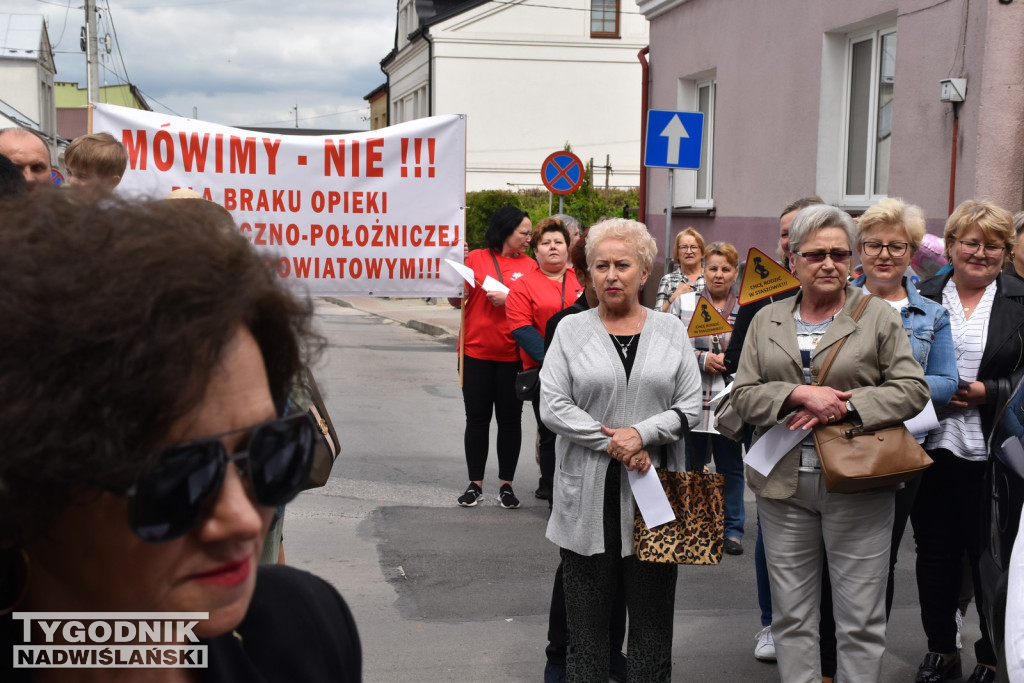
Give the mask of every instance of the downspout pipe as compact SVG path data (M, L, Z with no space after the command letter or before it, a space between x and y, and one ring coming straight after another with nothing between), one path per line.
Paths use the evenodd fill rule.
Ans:
M385 95L385 105L386 109L385 116L386 126L394 125L391 116L391 107L390 78L388 73L385 68L384 63L385 60L382 60L379 65L381 70L385 77L385 86L386 90Z
M422 34L428 45L428 109L427 116L433 116L434 110L433 92L434 88L433 77L433 69L434 45L430 37L429 27L424 27Z
M948 207L948 216L953 213L955 201L955 189L957 158L958 129L959 121L957 103L953 102L952 107L953 117L952 138L951 161L949 186Z
M649 46L645 46L638 52L637 56L640 61L642 72L641 110L640 169L638 213L638 220L646 224L647 220L646 214L647 194L647 172L644 165L648 106L650 81L650 67L647 57L650 50Z

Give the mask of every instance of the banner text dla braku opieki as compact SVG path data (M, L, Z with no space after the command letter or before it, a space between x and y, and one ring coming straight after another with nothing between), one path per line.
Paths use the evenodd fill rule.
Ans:
M109 132L126 146L130 163L117 192L126 196L163 197L176 188L190 188L229 210L245 236L259 248L276 256L278 276L313 295L460 296L463 280L444 260L462 261L465 232L465 116L454 115L430 117L373 131L335 136L280 135L227 127L158 113L102 104L94 105L93 130Z

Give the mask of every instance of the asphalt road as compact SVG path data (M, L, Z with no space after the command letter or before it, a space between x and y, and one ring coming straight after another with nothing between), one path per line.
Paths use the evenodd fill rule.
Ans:
M464 416L456 369L456 350L450 339L438 339L368 313L321 301L317 317L328 344L316 374L344 447L327 487L304 493L288 507L284 531L287 562L322 576L336 586L351 606L360 630L364 654L364 679L369 682L542 681L551 580L558 561L557 548L544 538L548 505L532 496L538 474L533 455L534 419L528 405L523 413L524 441L515 490L524 504L520 510L503 510L495 502L497 466L491 453L481 506L464 509L454 503L466 484L462 439ZM753 659L754 635L759 629L753 565L754 505L748 490L746 554L726 557L718 567L681 567L675 608L673 681L778 681L777 667ZM918 616L912 535L908 529L897 569L896 603L889 627L889 647L884 664L884 681L911 681L925 649ZM971 643L978 634L976 613L966 619L964 642ZM973 651L964 649L964 671L973 669Z

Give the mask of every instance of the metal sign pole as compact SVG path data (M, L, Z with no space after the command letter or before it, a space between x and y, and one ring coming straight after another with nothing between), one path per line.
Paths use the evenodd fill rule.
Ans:
M668 168L668 182L666 208L666 224L665 247L665 269L664 273L667 274L671 265L672 257L670 248L672 216L674 168Z
M564 214L564 197L561 195L559 195L559 204L558 209L559 207L558 213L560 214Z

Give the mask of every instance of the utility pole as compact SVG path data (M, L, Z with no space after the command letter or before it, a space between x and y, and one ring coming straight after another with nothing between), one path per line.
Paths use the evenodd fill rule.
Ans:
M97 33L97 22L95 0L85 0L86 24L87 82L87 90L89 103L99 102L98 46Z
M298 107L297 102L294 107L295 117L295 128L297 129L299 128L298 117Z

